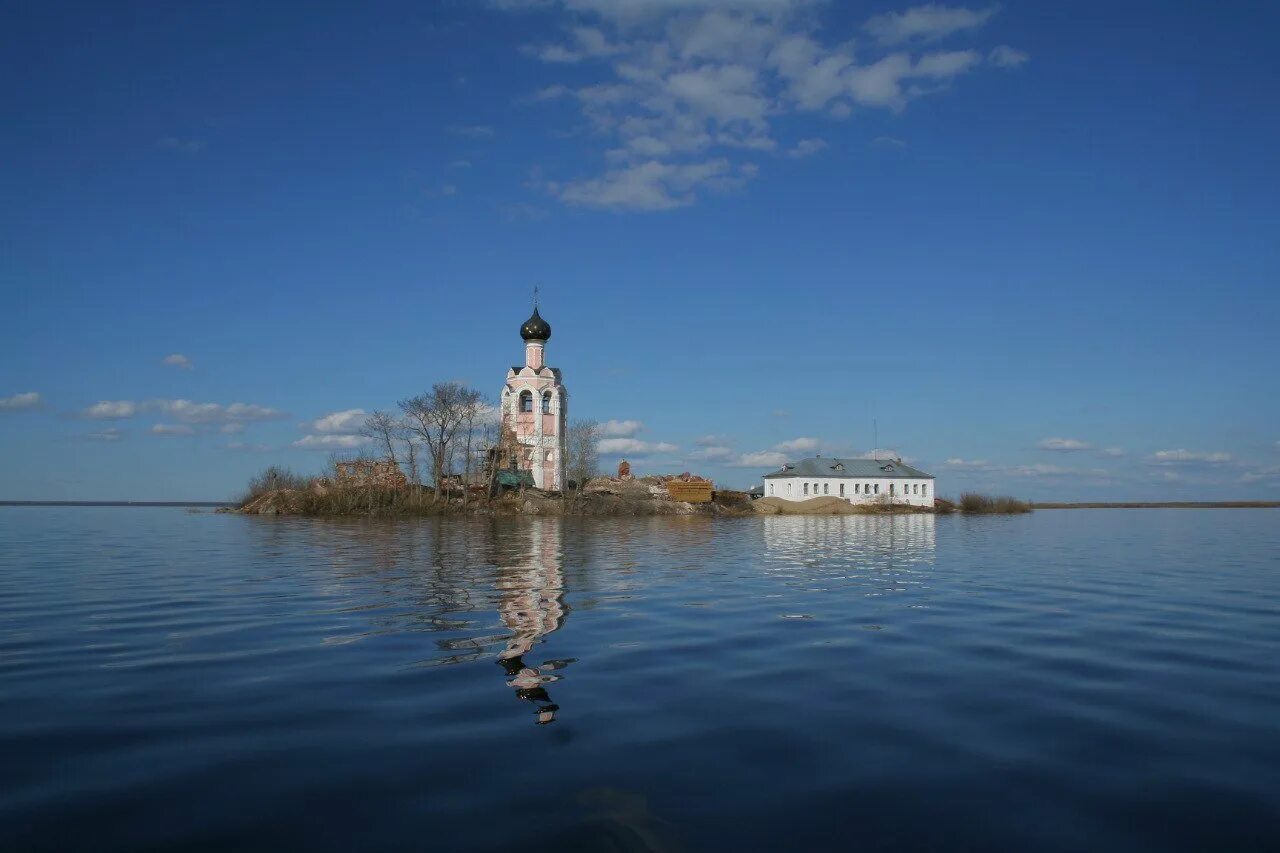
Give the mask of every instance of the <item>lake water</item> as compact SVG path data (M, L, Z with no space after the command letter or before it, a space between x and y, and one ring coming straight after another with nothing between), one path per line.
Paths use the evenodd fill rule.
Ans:
M1273 510L1041 511L1026 517L538 519L372 522L256 518L139 508L0 508L0 849L152 849L909 850L1280 850L1280 512Z

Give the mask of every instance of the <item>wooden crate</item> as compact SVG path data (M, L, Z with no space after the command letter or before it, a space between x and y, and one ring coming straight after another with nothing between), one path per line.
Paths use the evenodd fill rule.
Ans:
M704 503L711 502L713 490L712 482L695 482L671 481L666 484L669 497L673 500L694 503Z

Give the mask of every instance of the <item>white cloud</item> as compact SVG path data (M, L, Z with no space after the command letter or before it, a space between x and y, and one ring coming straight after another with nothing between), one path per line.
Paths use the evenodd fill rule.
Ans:
M219 429L220 432L224 434L234 434L242 432L246 426L240 422L233 422L231 423L223 424Z
M819 445L819 441L815 438L809 437L799 437L791 440L784 441L774 445L773 450L792 453L812 451L818 449Z
M889 448L876 448L860 454L855 458L879 460L889 460L901 458L906 464L911 464L914 460L910 457L900 457L897 450Z
M695 439L694 443L700 446L708 446L724 444L730 442L727 437L717 434L706 434Z
M139 409L135 402L126 400L114 401L103 400L91 405L81 413L83 417L94 419L123 419L130 418L136 415Z
M1017 476L1034 477L1100 476L1106 476L1108 472L1100 469L1083 470L1064 468L1049 464L1034 464L1019 466L1009 469L1009 473Z
M600 453L608 455L630 454L635 455L643 455L654 453L674 452L679 450L678 445L665 442L648 442L632 438L606 438L599 441L598 448Z
M961 31L978 29L997 11L995 6L982 10L973 10L962 7L947 7L933 2L901 12L876 15L866 22L863 28L882 44L898 44L914 40L925 41L934 41Z
M1224 452L1197 452L1184 449L1158 450L1148 458L1149 462L1161 465L1194 464L1223 464L1231 461L1233 456Z
M172 353L163 358L162 363L168 366L172 366L188 370L192 369L194 365L188 357L180 353Z
M1098 451L1099 456L1110 458L1117 458L1125 456L1126 452L1123 448L1117 447L1108 447Z
M1035 445L1038 449L1056 452L1078 452L1094 449L1092 444L1076 439L1068 438L1051 437L1040 441Z
M759 452L744 453L737 460L730 464L734 467L773 468L779 467L789 461L788 455L779 451L757 451Z
M694 204L705 192L735 189L756 173L752 153L776 151L773 124L796 112L821 112L840 119L857 106L901 110L913 99L941 90L950 80L982 63L987 54L974 50L953 50L917 55L916 45L980 26L995 11L927 6L870 19L866 26L883 44L902 45L888 55L856 56L848 33L839 34L834 45L822 42L811 0L555 0L535 4L507 0L501 7L550 9L566 17L567 42L525 49L527 53L551 63L603 60L575 73L575 84L548 84L532 94L532 102L575 100L590 132L607 144L603 168L565 179L539 180L537 185L566 204L619 210L662 211ZM824 147L821 139L802 140L786 152L791 157L809 156Z
M36 392L24 392L0 399L0 411L15 411L33 409L39 407L42 401L41 395Z
M253 422L277 419L284 416L284 412L265 406L235 402L224 406L216 403L203 403L182 399L159 399L149 401L143 406L148 410L158 411L176 420L190 424L218 424L232 422Z
M576 63L584 60L606 58L624 52L625 48L616 44L612 44L602 31L594 27L577 26L569 29L571 40L569 45L546 45L527 48L528 52L545 62L558 63Z
M1007 68L1016 68L1027 62L1030 58L1028 53L1006 45L999 45L991 50L987 57L987 61L996 67Z
M605 422L602 426L602 433L606 436L615 436L630 437L643 430L644 426L643 423L637 420L614 420L612 419Z
M966 470L987 470L991 468L990 463L986 460L969 460L957 457L946 459L944 465L951 468Z
M735 453L732 449L726 446L714 445L705 446L688 454L688 458L695 460L710 461L722 461L730 459L734 457Z
M155 435L167 437L180 437L193 435L195 431L193 427L185 424L169 424L157 423L151 427L150 432Z
M362 409L356 408L346 410L336 411L325 415L313 422L312 428L315 432L323 434L357 434L363 426L367 413Z
M824 140L817 138L799 140L792 148L787 151L787 156L793 158L804 158L812 155L826 148L827 144Z
M89 434L88 438L96 441L109 442L113 442L121 440L124 434L119 428L108 428Z
M292 443L294 447L316 450L341 450L358 448L367 442L366 438L358 435L330 434L320 435L310 434Z
M901 149L907 146L906 142L898 138L886 136L877 136L871 142L871 146L884 149Z
M662 163L656 160L633 164L607 171L597 178L582 180L562 185L551 183L547 185L553 194L569 205L639 211L658 211L691 205L696 201L698 189L723 190L739 186L746 178L733 176L728 159L719 159L683 164Z
M1240 479L1244 482L1249 483L1276 481L1280 481L1280 466L1270 466L1245 472Z

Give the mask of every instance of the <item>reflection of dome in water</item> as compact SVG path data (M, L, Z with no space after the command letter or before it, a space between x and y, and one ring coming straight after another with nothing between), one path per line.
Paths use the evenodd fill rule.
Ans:
M532 316L521 326L520 334L524 341L548 341L551 335L551 326L540 315L538 310L535 306Z

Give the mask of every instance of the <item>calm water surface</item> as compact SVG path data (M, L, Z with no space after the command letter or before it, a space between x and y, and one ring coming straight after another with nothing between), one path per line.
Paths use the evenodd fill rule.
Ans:
M1280 849L1280 513L1273 510L1044 511L1021 518L791 518L346 522L252 518L137 508L0 508L0 849L505 849L564 850L879 849L1208 850Z

